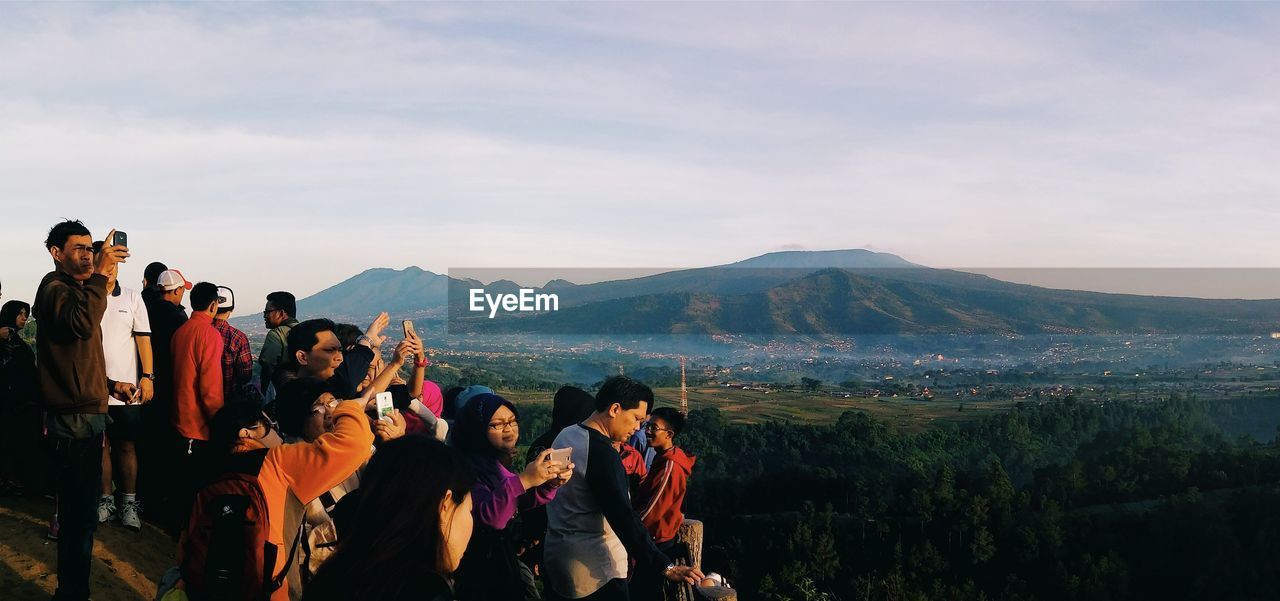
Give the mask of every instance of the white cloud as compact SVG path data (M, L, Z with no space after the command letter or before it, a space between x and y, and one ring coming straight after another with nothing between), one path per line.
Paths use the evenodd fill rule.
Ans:
M321 288L369 266L416 264L438 271L461 265L683 266L727 262L798 243L813 249L874 245L920 263L962 266L1121 265L1274 265L1280 246L1272 237L1241 235L1280 218L1274 140L1280 133L1279 82L1269 64L1277 49L1275 11L1261 5L1209 22L1142 6L886 4L611 4L532 5L4 5L0 32L0 197L26 208L0 250L14 260L0 276L32 288L48 262L38 244L45 228L62 216L84 216L97 229L124 222L138 245L253 289L275 288L276 273L237 270L269 258L285 261L300 293Z

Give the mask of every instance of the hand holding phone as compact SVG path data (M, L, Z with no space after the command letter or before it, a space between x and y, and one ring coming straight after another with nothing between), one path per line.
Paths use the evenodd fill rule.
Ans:
M563 466L559 473L561 481L565 479L572 473L571 462L572 448L567 447L560 449L552 449L551 453L547 460L552 462L556 462Z
M405 360L406 363L415 363L419 357L425 358L424 352L422 348L421 340L417 333L412 320L402 320L402 327L404 331L405 340L414 342L414 351L412 355L406 355Z
M558 462L566 465L571 461L572 448L567 447L560 449L552 449L549 457L549 461Z
M571 461L572 448L567 447L560 449L552 449L547 459L549 462L553 462L561 466L554 479L551 481L554 486L559 487L566 483L573 476L573 465Z
M391 392L381 392L376 395L376 403L377 409L376 413L379 419L388 421L392 421L391 414L394 409Z
M107 244L107 242L113 242L117 240L127 241L122 239L123 232L118 232L112 229L104 241L101 252L95 252L92 258L94 273L107 275L115 265L126 261L129 256L126 245L120 244Z

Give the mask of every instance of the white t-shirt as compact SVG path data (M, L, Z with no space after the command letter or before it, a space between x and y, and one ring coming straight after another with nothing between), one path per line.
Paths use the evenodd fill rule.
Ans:
M107 379L137 385L138 359L136 343L134 338L136 334L150 335L149 319L145 305L139 293L131 289L120 286L117 282L115 291L107 295L107 306L101 324ZM112 405L124 405L112 397L109 402Z

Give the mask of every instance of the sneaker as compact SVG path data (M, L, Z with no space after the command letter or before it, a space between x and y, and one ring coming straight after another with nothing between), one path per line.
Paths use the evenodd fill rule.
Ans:
M98 508L98 517L99 523L104 523L114 518L116 513L116 507L114 499L109 496L100 497Z
M124 501L120 513L120 523L125 527L136 532L140 530L141 526L139 515L141 508L141 504L135 500L133 501Z

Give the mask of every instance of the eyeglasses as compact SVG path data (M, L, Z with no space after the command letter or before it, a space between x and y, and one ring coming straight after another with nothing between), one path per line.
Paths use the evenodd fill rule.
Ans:
M657 431L673 432L672 430L658 427L655 423L647 423L643 429L647 432L659 432Z
M278 423L265 413L261 413L262 423L265 428L264 436L268 435L273 430L278 430L279 428Z
M262 312L264 316L268 316L273 313L277 311L278 311L282 310L277 308L274 308L270 309L266 309Z
M492 422L487 425L492 431L502 431L518 429L518 420L514 419L498 422Z

